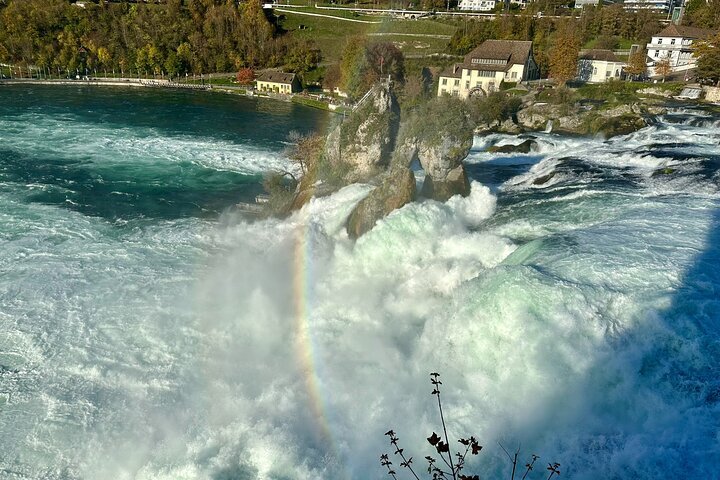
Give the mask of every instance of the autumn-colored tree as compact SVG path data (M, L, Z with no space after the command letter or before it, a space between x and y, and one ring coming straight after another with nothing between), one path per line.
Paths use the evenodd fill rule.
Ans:
M393 44L389 42L378 42L370 44L366 47L367 66L368 72L365 74L370 76L370 81L375 82L383 78L390 77L395 84L400 84L404 83L405 68L404 67L404 57L401 51Z
M720 87L720 32L714 36L697 44L694 53L697 58L697 66L696 73L697 77L703 81L716 84Z
M340 85L341 79L341 75L340 66L337 64L333 64L328 66L323 77L323 87L328 89L332 91L333 90Z
M647 53L644 50L642 51L638 51L634 53L629 56L627 65L624 70L628 74L629 78L635 79L646 74L647 69L646 60Z
M580 37L572 24L565 23L556 32L553 45L549 52L549 74L551 78L558 82L559 85L565 85L566 82L576 77L577 73L578 57L580 46Z
M254 70L250 68L240 68L236 76L236 80L238 84L245 85L252 84L255 77Z
M655 75L660 75L662 78L664 84L666 77L672 73L672 66L668 58L663 58L655 63L654 68Z
M289 139L291 146L287 149L286 153L291 162L299 169L303 177L316 168L320 156L325 143L325 137L318 134L313 134L303 135L296 131L291 131L289 135Z

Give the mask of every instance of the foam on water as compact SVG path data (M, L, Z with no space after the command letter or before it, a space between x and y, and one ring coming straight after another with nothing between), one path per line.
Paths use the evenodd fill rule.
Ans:
M139 165L147 167L148 161L175 163L192 163L208 168L233 171L248 174L258 174L272 169L285 170L292 167L284 156L251 145L180 135L169 138L162 132L151 127L121 127L83 122L65 115L51 117L35 114L30 114L14 118L9 122L0 122L0 126L3 130L3 147L42 156L62 154L79 162L95 162L98 170L119 168L135 168ZM37 138L44 138L44 143L37 144Z
M64 207L28 201L26 189L39 188L9 181L0 187L0 455L0 476L13 478L86 479L385 479L378 454L390 450L383 433L392 427L417 463L430 452L424 439L440 427L426 374L441 371L445 411L451 437L475 435L486 447L468 468L492 479L507 476L509 464L496 442L561 463L564 478L714 478L720 442L717 435L720 411L719 233L717 176L710 169L719 134L710 127L661 123L632 135L607 141L538 134L541 150L529 156L491 155L476 147L469 162L472 173L494 179L488 187L474 180L470 197L410 204L390 215L355 243L343 232L346 215L373 187L358 184L310 203L287 219L249 223L227 211L219 220L190 217L119 223ZM168 148L159 164L136 151L133 158L156 166L193 161L197 151ZM113 152L142 135L114 130L106 147ZM307 316L298 327L296 275L302 275ZM81 129L70 120L66 130L82 140ZM20 150L32 145L30 130L23 130L26 144L11 147ZM517 143L512 137L496 135L489 140ZM675 175L652 175L670 165ZM300 360L311 354L313 372Z

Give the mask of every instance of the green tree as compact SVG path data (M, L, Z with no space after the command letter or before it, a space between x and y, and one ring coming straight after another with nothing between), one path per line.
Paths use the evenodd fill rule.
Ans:
M690 0L687 4L684 18L684 22L688 25L705 28L716 29L720 29L720 0Z
M366 58L364 54L367 42L366 37L355 36L347 39L343 52L340 67L340 80L339 85L341 89L354 97L362 88L362 80L361 75L365 68Z
M720 87L720 32L713 37L697 44L694 54L697 58L697 65L696 74L698 78L705 82L715 84Z

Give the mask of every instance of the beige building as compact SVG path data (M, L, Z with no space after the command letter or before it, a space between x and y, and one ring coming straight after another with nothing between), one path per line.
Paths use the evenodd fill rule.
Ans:
M256 80L256 90L259 92L289 94L295 93L301 91L301 85L295 73L286 73L279 71L265 71L260 73Z
M611 80L620 80L626 63L619 60L611 50L592 49L580 53L578 64L578 79L585 82L592 83L602 83Z
M454 65L439 75L438 96L446 94L463 98L467 98L472 95L486 95L500 89L500 84L504 82L511 82L515 83L539 78L539 70L533 57L531 41L487 40L467 55L462 63Z

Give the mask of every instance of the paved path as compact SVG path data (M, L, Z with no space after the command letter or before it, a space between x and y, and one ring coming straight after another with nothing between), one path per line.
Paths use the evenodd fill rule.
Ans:
M450 39L452 35L436 34L427 34L405 33L381 32L375 33L369 33L365 35L372 36L405 36L416 37L431 38L446 39Z
M290 10L279 8L274 8L274 10L278 12L288 13L300 15L329 18L337 20L344 21L359 23L372 24L379 24L383 22L377 21L369 21L353 19L346 18L329 15L319 14L306 12L302 12L295 10Z

